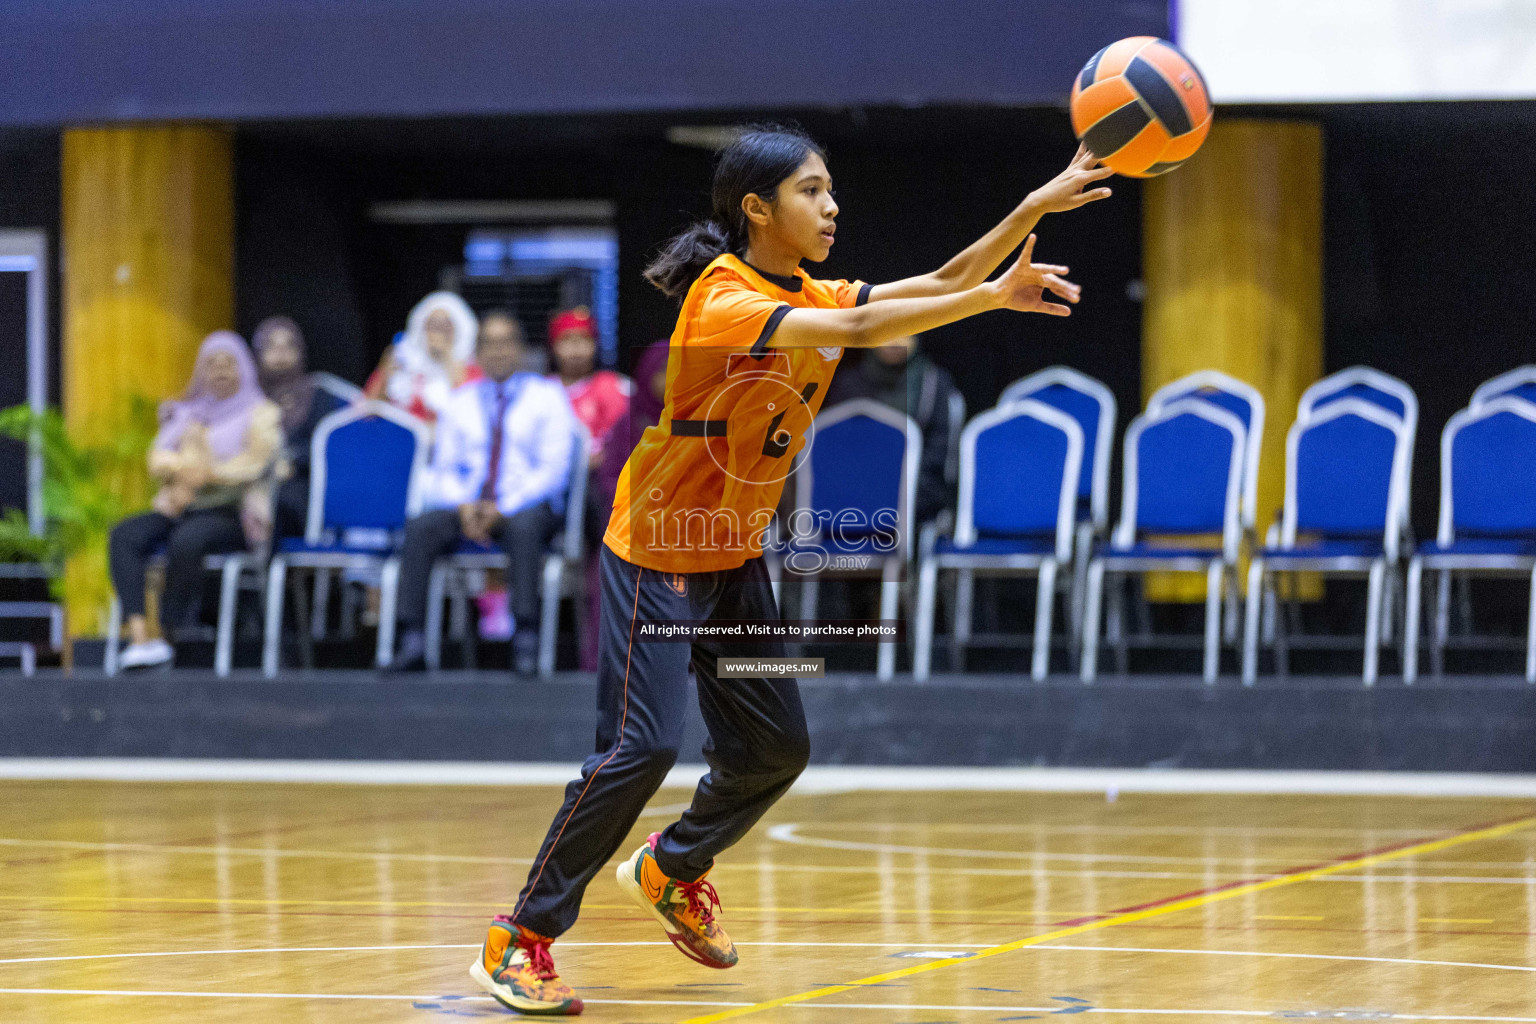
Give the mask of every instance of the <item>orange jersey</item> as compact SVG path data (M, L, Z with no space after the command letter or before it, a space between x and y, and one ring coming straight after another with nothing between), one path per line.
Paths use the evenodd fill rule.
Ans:
M775 349L768 346L781 318L793 308L849 308L867 301L870 286L858 282L813 280L798 267L793 278L763 274L730 253L714 260L688 290L671 342L664 405L659 424L646 430L621 472L605 541L621 558L643 567L674 574L732 569L761 554L761 541L844 351L839 347Z

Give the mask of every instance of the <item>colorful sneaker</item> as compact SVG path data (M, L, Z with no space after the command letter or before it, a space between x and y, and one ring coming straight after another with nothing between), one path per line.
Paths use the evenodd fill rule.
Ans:
M658 866L653 852L660 833L652 833L645 845L616 870L620 888L658 920L675 946L688 957L708 967L723 969L733 966L739 961L734 945L713 915L720 905L715 888L703 877L692 883L679 882L667 876Z
M551 940L516 925L507 916L499 915L493 920L480 955L469 970L471 977L506 1008L528 1015L579 1015L584 1008L583 1003L559 977L549 951Z

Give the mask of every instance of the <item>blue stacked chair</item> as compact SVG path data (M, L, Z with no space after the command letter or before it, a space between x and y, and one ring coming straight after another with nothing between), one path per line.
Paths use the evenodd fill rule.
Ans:
M1156 572L1203 572L1207 583L1203 678L1213 684L1218 675L1221 634L1221 599L1225 581L1236 565L1244 532L1241 512L1247 435L1241 420L1220 405L1198 398L1161 402L1131 422L1124 439L1122 513L1109 546L1100 549L1089 565L1081 672L1084 682L1096 679L1101 607L1105 575Z
M586 621L583 521L591 440L585 427L577 422L563 511L564 521L543 561L539 634L538 674L546 679L554 673L559 605L562 594L575 598L578 646L585 630L597 626ZM508 568L508 559L502 548L465 541L456 552L437 561L430 577L427 608L425 660L429 669L440 668L445 597L461 603L468 599L463 582L469 571Z
M1245 431L1243 458L1241 506L1242 525L1245 530L1254 531L1256 521L1258 473L1266 413L1265 403L1259 391L1251 385L1218 370L1201 370L1162 386L1148 400L1147 413L1155 413L1168 403L1190 399L1206 401L1227 411L1238 419Z
M1069 562L1072 552L1085 440L1077 419L1041 401L1017 399L975 417L962 433L957 521L954 537L938 537L932 551L924 556L920 570L913 676L925 682L930 675L937 575L943 569L1000 574L1037 574L1038 590L1031 677L1039 681L1047 676L1057 568Z
M1530 402L1536 402L1536 364L1526 364L1492 378L1481 385L1475 390L1469 406L1475 409L1499 397L1514 397Z
M1408 469L1412 456L1412 433L1405 418L1361 397L1332 397L1320 405L1302 406L1302 414L1288 432L1285 497L1278 538L1272 530L1268 543L1253 556L1249 569L1243 668L1243 682L1251 686L1256 678L1261 611L1266 583L1273 584L1273 572L1308 571L1327 575L1368 576L1363 680L1374 685L1378 672L1383 598L1387 569L1396 563L1408 499Z
M1409 564L1404 669L1405 683L1417 680L1422 576L1425 569L1441 574L1433 642L1437 671L1448 636L1449 573L1531 577L1532 595L1527 638L1526 680L1536 684L1536 472L1536 404L1506 393L1455 414L1442 433L1441 500L1437 538L1420 545Z
M899 613L899 585L912 551L912 516L923 435L913 419L873 399L854 399L822 410L815 420L813 433L796 476L796 505L781 556L768 562L777 578L785 567L803 579L803 619L816 618L820 577L831 571L840 576L877 575L881 583L880 618L893 621ZM881 680L894 678L896 642L880 641L876 669Z
M289 570L360 569L381 572L381 601L376 663L385 666L393 652L399 563L395 555L406 521L420 510L429 436L424 423L386 403L366 402L329 414L317 425L312 442L310 500L305 537L279 540L269 567L263 669L268 677L276 675L279 665L285 586Z
M1084 448L1078 487L1077 527L1073 560L1071 617L1074 642L1080 641L1083 598L1086 586L1086 571L1094 540L1107 537L1109 513L1109 482L1117 408L1113 393L1102 382L1066 366L1052 366L1009 384L996 404L1000 407L1021 399L1035 399L1065 412L1077 421L1083 434ZM957 638L970 636L970 573L961 572L956 621Z

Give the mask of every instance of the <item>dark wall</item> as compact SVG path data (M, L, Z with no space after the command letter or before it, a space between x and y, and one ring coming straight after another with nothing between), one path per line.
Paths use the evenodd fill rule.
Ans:
M1315 111L1325 127L1325 358L1328 371L1365 363L1405 379L1419 395L1421 415L1413 478L1415 530L1420 537L1433 537L1438 515L1440 470L1439 437L1449 417L1467 404L1477 383L1517 365L1536 361L1536 266L1531 255L1536 237L1536 202L1529 183L1536 180L1536 156L1529 144L1536 135L1536 103L1458 104L1443 103L1337 107Z
M7 0L0 8L0 124L52 124L87 121L463 115L862 104L1026 104L1063 101L1079 66L1099 48L1125 35L1167 35L1165 0L943 0L783 0L770 6L730 0L170 0Z
M641 278L646 261L667 238L707 210L711 153L666 142L666 120L652 117L541 121L492 121L247 128L240 135L240 326L247 331L258 317L286 308L311 332L316 365L352 375L372 364L421 295L435 286L440 267L460 260L465 226L405 227L369 223L366 210L373 201L403 199L610 199L616 204L620 249L620 341L626 351L671 334L677 308ZM880 282L931 270L992 227L1029 192L1065 166L1075 148L1065 115L1056 111L868 111L839 114L791 112L827 146L841 210L833 257L812 273ZM1139 305L1127 298L1127 285L1140 274L1139 185L1121 180L1114 198L1073 214L1050 216L1040 227L1039 257L1069 264L1086 293L1070 319L994 312L932 333L926 341L931 355L954 372L972 411L991 404L1006 383L1034 369L1062 361L1096 374L1115 387L1125 410L1139 405Z
M58 134L49 130L0 130L0 229L42 229L47 233L50 354L47 376L50 397L58 398L57 360L59 331L58 274L60 160ZM0 408L27 402L26 275L8 272L0 284L0 366L7 367L0 385ZM27 499L26 456L23 443L0 438L0 509L25 508Z

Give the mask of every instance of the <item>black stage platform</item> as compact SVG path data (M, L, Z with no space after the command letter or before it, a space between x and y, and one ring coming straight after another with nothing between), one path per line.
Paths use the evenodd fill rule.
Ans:
M801 682L817 764L1218 768L1536 772L1536 688L1514 677L1449 677L1408 686L1390 678L1367 691L1356 678L1266 679L1250 690L1227 677L1211 688L1190 677L1107 677L1088 687L1066 676L1038 685L1020 676L938 675L927 685L848 674ZM562 674L549 681L526 681L490 672L401 677L361 671L288 672L272 682L245 672L221 681L210 672L188 669L110 679L94 673L0 674L0 757L68 756L573 762L590 752L594 735L594 683L590 674ZM688 724L680 761L697 762L704 731L695 711Z

